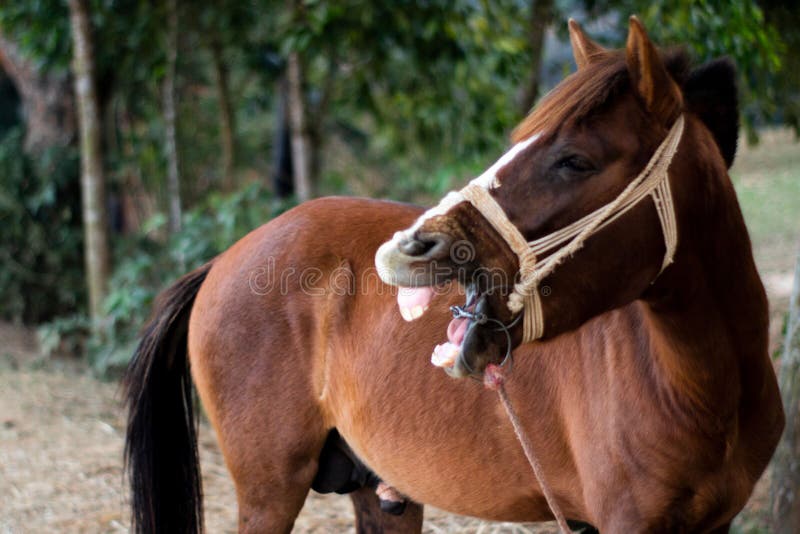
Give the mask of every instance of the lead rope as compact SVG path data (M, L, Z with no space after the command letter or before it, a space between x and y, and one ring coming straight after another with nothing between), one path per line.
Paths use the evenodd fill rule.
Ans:
M517 438L521 446L548 505L558 525L561 534L570 534L571 531L550 487L546 482L541 464L533 449L530 440L525 432L504 386L505 378L501 367L490 363L484 370L484 386L488 389L496 391L512 425Z

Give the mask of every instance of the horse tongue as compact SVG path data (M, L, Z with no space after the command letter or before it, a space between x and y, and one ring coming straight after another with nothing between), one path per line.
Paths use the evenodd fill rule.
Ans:
M407 321L412 321L421 317L428 307L434 295L434 288L430 287L419 287L415 288L407 287L400 287L397 297L397 301L402 317Z
M469 319L461 317L452 319L448 325L447 332L448 341L459 348L463 342L469 323Z
M454 318L449 323L447 329L447 335L448 341L435 347L431 356L431 363L437 367L452 368L461 351L461 347L470 321L466 318Z

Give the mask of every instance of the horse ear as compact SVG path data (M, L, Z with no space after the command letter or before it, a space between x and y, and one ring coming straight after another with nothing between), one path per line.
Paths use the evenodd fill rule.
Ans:
M739 128L738 96L735 64L728 58L721 58L709 62L692 71L683 86L683 91L687 109L699 117L712 134L728 167L732 165L736 154Z
M631 16L626 48L626 59L629 73L634 86L643 100L649 112L653 113L662 124L667 125L673 121L681 109L682 101L680 90L668 72L657 50L648 37L642 24L636 16Z
M590 39L584 32L580 25L571 17L568 22L569 33L574 59L579 70L583 68L589 64L603 53L605 49Z

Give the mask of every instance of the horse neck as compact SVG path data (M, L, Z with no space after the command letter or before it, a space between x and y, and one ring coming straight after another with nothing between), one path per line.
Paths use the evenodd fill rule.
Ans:
M701 194L685 195L679 219L680 245L674 263L656 282L646 296L647 318L651 326L656 376L664 387L692 404L691 409L710 412L720 416L735 411L741 395L755 394L765 378L768 335L768 309L765 291L757 272L747 231L732 185L720 158L710 158L711 162L691 175L704 183Z

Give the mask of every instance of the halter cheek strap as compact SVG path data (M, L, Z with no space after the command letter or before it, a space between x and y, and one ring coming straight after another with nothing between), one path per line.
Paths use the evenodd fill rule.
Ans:
M502 208L492 196L484 184L472 182L458 192L447 195L440 206L445 211L460 201L469 201L495 229L518 257L520 278L509 298L507 305L510 311L516 314L523 312L523 343L538 339L543 335L544 319L538 285L546 277L562 262L581 248L587 238L614 221L633 207L648 195L652 197L661 225L666 248L661 270L671 263L677 246L678 236L673 201L668 178L668 169L681 139L684 127L684 116L680 115L641 173L612 201L568 226L528 243L520 232L509 220ZM539 256L554 249L556 250L539 261Z

